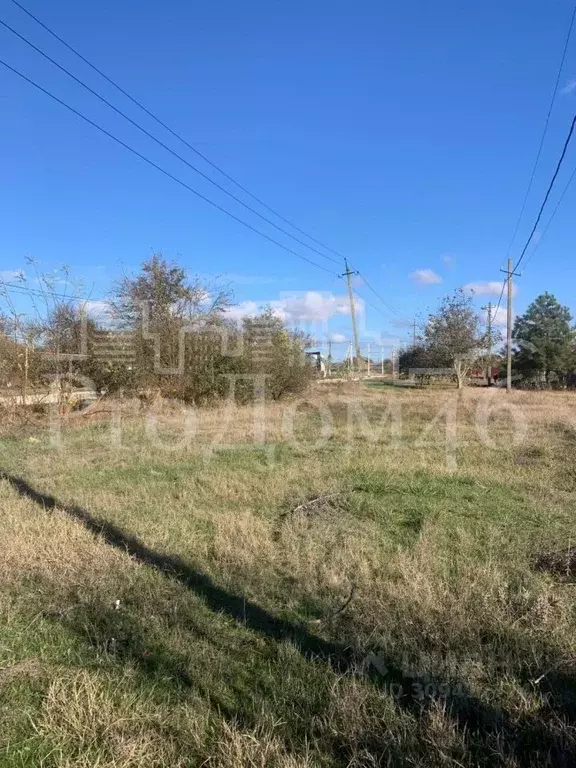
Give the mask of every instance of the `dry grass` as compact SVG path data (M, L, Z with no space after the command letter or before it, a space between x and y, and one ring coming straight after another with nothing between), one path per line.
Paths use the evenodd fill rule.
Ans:
M0 593L0 718L0 766L246 766L507 765L573 765L576 761L575 613L572 589L565 579L534 568L539 553L571 551L574 540L573 396L569 393L409 391L341 385L313 392L307 403L279 402L266 407L266 445L253 446L254 410L234 406L197 412L195 436L183 442L183 428L193 417L168 404L154 416L162 441L155 440L151 422L127 405L121 435L109 420L65 424L59 449L51 448L48 429L29 438L3 440L1 467L12 476L24 476L34 489L60 501L57 507L8 480L1 482ZM391 431L385 419L392 406L401 417L401 430ZM291 513L300 505L327 494L331 500ZM456 415L447 446L445 410ZM322 417L332 430L319 439Z

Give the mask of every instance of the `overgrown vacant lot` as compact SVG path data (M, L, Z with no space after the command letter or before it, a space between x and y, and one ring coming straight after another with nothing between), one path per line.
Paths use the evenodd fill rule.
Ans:
M51 447L49 429L6 436L1 442L0 521L0 765L13 766L369 766L576 765L576 626L574 493L576 489L576 399L570 393L426 392L349 386L318 390L311 399L323 406L300 405L291 430L295 402L277 403L266 408L267 449L251 445L254 413L250 408L207 410L198 415L195 438L185 442L182 429L193 422L175 408L164 408L155 432L150 420L126 413L123 422L80 418L62 429L60 448ZM395 408L395 430L381 418Z

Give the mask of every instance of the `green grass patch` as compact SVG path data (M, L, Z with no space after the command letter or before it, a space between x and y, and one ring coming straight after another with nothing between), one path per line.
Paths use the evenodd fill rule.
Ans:
M2 445L4 469L25 477L34 489L84 511L46 508L39 494L32 500L7 481L0 483L0 720L0 766L203 766L326 766L571 765L576 754L573 724L576 713L576 607L568 583L534 568L535 553L576 542L573 526L573 460L555 416L529 444L494 450L480 443L464 407L458 424L463 436L456 468L446 467L442 426L430 437L431 444L415 448L413 437L437 412L438 402L428 409L421 393L408 392L404 423L411 442L394 449L384 440L373 444L360 434L348 441L345 398L335 403L335 438L318 447L318 413L302 408L297 445L280 441L271 452L237 443L207 456L198 446L163 452L138 441L142 431L134 427L119 449L107 444L107 425L69 431L61 451L47 451L45 441L9 440ZM365 406L371 420L382 419L386 405L373 398Z

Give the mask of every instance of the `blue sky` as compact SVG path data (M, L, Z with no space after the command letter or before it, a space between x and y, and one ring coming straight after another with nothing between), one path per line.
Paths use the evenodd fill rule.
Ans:
M408 1L396 3L313 0L193 3L175 0L160 5L149 0L101 0L97 3L25 0L28 8L226 171L298 226L347 256L399 313L394 316L359 282L358 291L383 311L366 306L362 324L367 332L406 335L397 322L433 308L441 296L459 285L498 280L535 156L572 9L571 0ZM245 309L268 301L289 314L293 292L321 292L334 332L348 334L343 282L289 255L202 202L0 67L0 271L26 270L25 257L37 258L46 272L68 263L95 300L106 297L111 280L132 270L155 249L201 275L225 274L235 285L235 298ZM238 206L105 107L6 31L0 28L0 56L204 194L301 253L339 272L338 267L303 249ZM515 307L520 312L541 290L550 290L576 313L576 271L575 182L519 284ZM569 52L533 192L512 255L516 257L535 217L576 106L576 34ZM0 16L152 131L154 124L8 1ZM558 195L576 164L576 142L559 179ZM188 151L158 129L158 136L181 154ZM207 174L211 168L188 152L187 157Z

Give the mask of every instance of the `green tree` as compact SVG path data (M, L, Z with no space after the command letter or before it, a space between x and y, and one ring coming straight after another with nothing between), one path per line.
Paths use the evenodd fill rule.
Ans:
M515 371L529 378L539 378L548 384L555 378L563 382L568 373L573 370L575 362L574 345L574 330L571 325L572 318L568 308L561 305L552 294L545 292L535 299L524 314L517 317L514 324L513 337L515 346L513 365Z
M304 351L309 339L304 333L286 328L282 320L273 314L272 309L267 309L258 316L245 318L243 323L244 339L244 370L250 374L265 374L265 391L267 396L276 400L286 394L301 392L307 387L313 377L313 368Z
M411 369L419 369L436 367L428 348L421 344L418 344L401 351L399 355L398 362L399 371L404 374L408 374Z
M480 318L474 309L471 297L466 295L461 288L444 298L437 311L429 316L424 332L424 344L429 354L432 364L437 367L452 367L457 381L458 390L462 388L473 364L485 343L485 335L481 330Z

